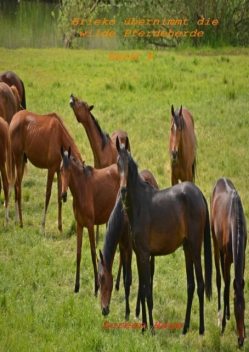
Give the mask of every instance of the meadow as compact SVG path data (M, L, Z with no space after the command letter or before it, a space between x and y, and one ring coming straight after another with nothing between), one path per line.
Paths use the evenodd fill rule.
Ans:
M242 200L247 220L249 219L249 194L248 183L249 161L249 112L248 108L249 50L228 48L216 50L206 49L198 50L190 49L147 52L140 51L119 52L119 59L113 59L109 51L52 49L0 49L0 71L14 70L25 82L27 106L29 110L37 113L58 112L77 144L87 164L93 165L93 158L89 143L82 126L78 124L69 104L69 98L71 93L94 105L93 113L104 130L110 133L120 127L128 132L133 156L141 170L146 168L153 172L161 188L170 187L170 167L168 149L171 104L178 108L181 104L190 110L194 116L198 145L198 154L196 183L209 201L214 184L219 177L225 176L231 178L238 190ZM198 333L198 299L195 291L189 334L182 336L179 329L158 329L154 337L148 332L143 335L139 329L103 329L104 321L113 323L124 322L125 308L123 285L118 292L113 292L109 316L105 318L101 314L99 298L93 296L93 274L87 230L84 231L81 272L81 288L79 294L74 294L76 243L71 195L63 207L63 234L57 231L57 193L55 181L47 216L46 233L39 231L45 198L46 170L35 169L29 162L23 183L23 230L15 222L13 190L11 200L9 226L4 228L3 194L1 192L0 225L0 351L155 351L234 351L237 346L234 314L227 324L225 333L222 337L217 326L217 294L215 280L215 270L213 270L213 297L210 303L205 301L205 318L206 332L202 338ZM156 259L154 283L154 321L164 323L183 323L187 299L184 255L181 247L174 254ZM133 260L133 282L131 290L131 313L130 322L141 322L135 319L135 306L137 290L137 274L134 255ZM249 290L249 263L247 246L245 278L245 297L246 307L245 322L248 336L249 320L248 310ZM106 226L101 226L101 241L97 248L102 248ZM245 339L244 350L249 352L249 342ZM116 254L114 276L117 272L118 257ZM233 313L233 293L231 288L231 312Z

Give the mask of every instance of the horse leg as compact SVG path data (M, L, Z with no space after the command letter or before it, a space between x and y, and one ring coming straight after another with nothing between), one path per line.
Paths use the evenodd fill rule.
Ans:
M216 271L216 282L218 297L218 326L220 327L222 323L221 303L221 278L220 269L219 252L217 240L215 235L213 227L212 228L213 245L214 251L214 255Z
M199 334L202 335L203 335L205 330L204 323L204 283L202 271L201 260L201 255L197 257L199 258L195 258L194 264L195 266L195 271L197 283L197 290L199 301Z
M98 279L97 269L96 254L95 240L94 233L94 225L93 225L88 228L88 230L90 243L91 249L91 254L92 262L94 270L95 286L94 292L95 296L97 296L98 288L99 288Z
M194 274L193 267L193 263L190 252L188 246L185 242L184 246L185 262L186 267L187 283L187 305L184 325L182 333L186 334L189 328L191 311L192 304L195 287Z
M47 177L46 192L45 205L44 209L44 213L41 225L41 228L42 232L45 232L45 228L46 216L47 210L51 195L52 184L55 172L56 171L52 169L48 169Z
M62 231L62 206L61 193L62 189L60 173L61 172L57 171L57 192L58 192L57 196L58 202L58 229L61 233ZM45 227L45 222L44 225Z
M130 312L129 299L130 293L130 289L132 278L131 266L132 252L128 251L130 252L123 253L122 257L123 267L123 275L125 292L126 310L125 319L128 320L129 320Z
M80 264L81 260L82 242L83 230L83 226L77 222L77 248L76 265L76 274L75 289L75 293L79 292L80 284Z
M122 265L121 250L120 248L119 263L118 273L117 276L115 286L116 291L119 291L120 281L121 273Z
M9 211L8 207L9 203L9 186L6 172L5 167L1 167L1 173L3 185L4 196L5 202L4 200L5 212L5 223L8 224L9 218Z
M19 217L20 227L23 227L22 213L21 204L22 189L21 188L22 181L24 170L25 162L23 156L19 158L17 158L15 159L19 161L16 164L16 174L15 193L15 203L16 223L18 220Z
M231 263L228 259L226 255L225 257L224 266L224 279L225 283L224 294L224 305L226 305L226 311L224 314L223 320L224 319L229 320L230 318L230 284L231 278L230 273ZM224 328L225 330L225 327Z
M144 275L142 275L142 270L144 269L143 264L142 266L139 257L138 259L138 254L136 254L137 267L139 279L138 296L140 297L142 309L142 332L144 332L147 328L147 320L145 302L145 285L143 281L144 277Z

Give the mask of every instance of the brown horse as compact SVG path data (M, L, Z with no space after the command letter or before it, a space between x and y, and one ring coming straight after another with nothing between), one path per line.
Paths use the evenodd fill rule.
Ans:
M195 178L196 164L196 138L194 130L194 123L193 118L189 111L181 106L179 110L175 111L172 104L171 111L171 126L169 147L169 151L171 159L171 184L173 185L177 184L179 180L183 182L184 181L189 181L194 182Z
M91 252L95 281L95 296L98 289L97 268L94 229L94 225L98 225L105 224L108 220L114 206L119 187L119 174L117 170L117 165L115 164L102 169L96 169L89 166L85 166L80 162L71 156L71 151L69 147L69 150L64 152L61 150L62 163L61 170L62 194L61 196L64 202L67 200L67 189L69 187L73 197L73 207L75 219L77 223L77 263L75 287L75 292L78 292L80 287L80 267L83 229L85 226L88 230L91 248Z
M124 143L128 134L125 131L119 130L112 133L111 138L107 133L103 132L98 122L92 114L91 112L94 106L93 105L89 106L86 102L80 100L72 95L71 94L70 101L70 105L73 110L78 122L82 124L85 129L93 152L94 160L94 167L98 169L106 167L116 162L117 158L116 142L116 138L119 137L120 142ZM129 149L130 151L130 144Z
M15 86L19 94L21 106L24 109L26 109L26 103L25 90L23 82L17 74L11 71L6 71L1 73L0 74L0 81L4 82L10 86Z
M0 169L3 186L4 195L5 201L5 222L8 223L9 217L8 205L9 203L9 185L14 185L15 179L15 175L14 170L12 166L11 147L11 145L9 133L9 127L7 122L1 117L0 118ZM1 179L0 181L0 193L1 191Z
M62 231L61 206L61 201L60 166L61 159L60 152L61 145L65 148L71 145L73 155L81 160L80 153L72 138L63 123L61 119L57 114L53 113L45 115L40 115L24 110L15 114L10 125L10 133L16 169L15 199L21 227L23 226L21 203L21 186L25 165L28 159L36 167L44 169L48 169L47 180L45 205L44 214L42 222L42 229L44 232L47 209L50 199L53 179L56 172L57 174L58 196L58 229Z
M3 82L0 82L0 116L2 116L8 123L9 124L10 123L12 118L16 112L22 109L20 104L21 100L16 87L14 86L8 87L10 86Z
M173 187L159 191L154 189L142 180L139 175L137 166L126 147L121 146L117 138L118 159L117 163L120 176L120 190L123 204L128 216L131 229L132 244L136 255L139 280L139 293L141 298L143 330L147 328L147 321L145 303L146 298L149 315L150 328L154 333L154 327L152 314L153 306L153 299L151 287L150 256L170 254L182 245L184 250L187 276L187 290L188 298L183 333L188 332L192 302L195 287L194 274L194 267L197 281L197 290L199 301L199 333L204 334L204 286L207 298L211 298L212 286L212 266L211 243L208 208L206 201L201 191L192 182L184 182ZM203 238L204 240L205 286L202 272L201 253Z
M123 210L122 203L120 195L118 195L115 206L110 216L106 233L105 238L103 253L100 250L100 260L98 264L98 277L100 289L100 295L102 314L105 315L109 314L109 309L113 285L112 267L117 246L119 243L120 253L120 257L123 264L123 280L125 292L125 300L126 304L125 315L126 320L129 320L130 311L129 302L130 288L132 280L131 264L132 256L132 246L129 223L127 215ZM159 189L156 181L152 173L147 170L140 171L140 177L146 182L156 189ZM152 256L150 261L151 273L151 286L152 286L154 271L154 256ZM138 318L140 311L140 296L138 291L138 295L136 309L136 315Z
M234 310L237 328L238 341L239 347L243 346L245 335L244 312L245 308L244 291L244 279L245 257L245 253L247 237L246 222L241 200L233 184L229 179L221 178L217 182L214 188L211 200L211 222L216 270L216 279L218 294L218 315L221 325L221 300L220 296L221 286L221 279L219 262L221 262L222 273L225 285L224 290L224 310L222 322L222 333L224 332L226 324L226 319L230 319L229 293L230 289L230 272L231 264L234 263L234 279L233 283L234 291Z

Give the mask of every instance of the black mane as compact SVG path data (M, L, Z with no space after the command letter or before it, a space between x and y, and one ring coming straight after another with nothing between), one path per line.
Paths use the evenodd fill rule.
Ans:
M90 113L94 123L99 133L102 140L102 149L104 149L104 148L110 139L110 137L107 133L103 132L99 124L98 120L94 117L92 113Z

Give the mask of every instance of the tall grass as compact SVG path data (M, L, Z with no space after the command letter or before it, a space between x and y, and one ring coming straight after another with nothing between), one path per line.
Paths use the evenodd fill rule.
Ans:
M110 61L108 51L94 51L53 49L41 50L30 49L8 50L0 49L0 71L10 69L18 73L25 83L28 109L40 113L56 111L62 118L89 164L93 163L92 153L84 130L77 122L68 104L71 92L95 106L93 112L103 129L110 133L119 128L126 130L130 138L132 153L140 169L147 168L153 172L161 188L170 186L170 172L168 152L168 140L171 104L177 107L183 103L194 115L198 144L197 184L209 199L215 181L222 176L231 177L241 195L247 218L249 218L249 192L248 188L249 150L248 132L249 120L248 102L249 98L248 85L249 72L248 59L249 51L244 49L242 55L231 49L220 51L205 50L201 51L175 51L155 52L153 60L147 60L147 52L141 51L139 61ZM11 221L8 227L4 227L4 210L2 205L0 214L0 351L139 351L143 350L150 351L235 351L237 343L233 313L223 336L220 335L217 325L217 297L214 276L213 281L214 290L213 301L205 303L206 332L204 337L198 336L198 300L195 292L189 333L184 337L179 330L157 330L155 338L148 333L143 334L138 330L103 330L104 319L101 314L99 300L93 296L93 274L88 237L85 231L83 245L81 275L81 289L78 295L73 293L75 270L76 238L69 235L73 219L71 196L63 208L63 235L57 232L57 208L56 183L54 183L51 201L48 211L46 233L44 237L39 231L45 197L46 171L34 168L30 163L23 184L23 207L24 229L14 225L14 208L13 191L11 199ZM185 268L183 251L180 249L171 255L157 259L154 284L154 320L161 322L183 322L187 298ZM124 322L124 292L122 288L119 293L113 292L109 322ZM134 313L137 289L137 273L134 259L133 264L133 283L131 291L131 322L135 322ZM246 254L245 301L249 299L248 253ZM245 322L248 330L248 311L246 306ZM102 238L99 247L103 245L104 225L101 229ZM117 257L114 268L114 275L117 270ZM233 312L233 302L231 298L231 312ZM249 349L247 340L244 349Z

